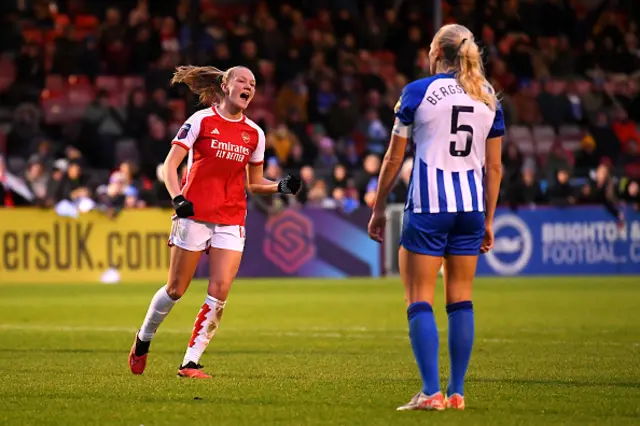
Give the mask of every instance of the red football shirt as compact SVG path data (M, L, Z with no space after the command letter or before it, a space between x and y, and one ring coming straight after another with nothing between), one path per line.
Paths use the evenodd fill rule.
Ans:
M172 142L188 150L188 170L183 180L182 194L194 204L195 215L191 219L209 223L224 225L245 225L246 211L245 172L247 164L260 164L264 161L265 139L264 131L255 123L244 115L239 120L231 120L222 116L215 106L194 113L184 124Z

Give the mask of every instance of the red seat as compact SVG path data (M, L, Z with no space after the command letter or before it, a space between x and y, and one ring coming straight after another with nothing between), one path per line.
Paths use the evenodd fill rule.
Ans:
M14 62L8 58L2 57L0 60L0 93L6 89L15 81L16 71Z
M145 89L145 83L143 77L131 76L127 76L122 78L121 85L124 91L128 94L135 89L140 88Z
M99 23L98 19L92 15L77 15L74 21L76 27L80 29L92 30L98 27Z
M64 91L67 86L65 79L62 76L53 74L55 75L47 75L45 83L45 88L54 91Z
M96 80L95 85L97 90L105 90L111 94L121 91L121 84L120 80L116 77L108 76L98 76Z
M63 97L47 97L42 99L41 100L41 104L44 115L44 121L48 124L60 124L68 122L72 118L69 114L69 110L68 101Z

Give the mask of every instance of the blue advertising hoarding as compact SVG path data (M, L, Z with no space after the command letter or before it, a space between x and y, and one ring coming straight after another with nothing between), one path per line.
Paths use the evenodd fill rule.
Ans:
M304 208L300 209L286 209L272 216L268 216L256 210L251 210L247 216L246 229L247 238L242 262L238 273L238 277L317 277L335 278L356 277L380 277L382 272L381 246L368 237L367 226L371 213L368 208L360 208L348 213L338 210L318 208ZM196 277L209 277L208 257L204 254L196 271Z
M629 275L640 274L640 214L630 208L624 208L625 218L624 226L619 226L616 219L602 206L587 206L589 207L520 209L516 211L505 209L499 209L494 222L495 246L491 252L480 257L478 265L478 275L611 275L624 274Z

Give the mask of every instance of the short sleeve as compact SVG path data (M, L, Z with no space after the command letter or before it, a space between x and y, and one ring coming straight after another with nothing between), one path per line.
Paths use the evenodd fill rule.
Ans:
M429 84L421 80L413 82L404 87L400 99L396 105L395 114L399 121L403 124L408 126L413 124L416 111L422 102L424 98L428 85Z
M497 101L496 107L496 111L493 123L488 135L488 138L494 138L503 136L505 133L505 129L504 116L501 104Z
M256 126L256 128L258 135L258 143L250 158L249 163L253 165L261 165L264 161L265 145L266 141L265 134L261 128Z
M172 142L172 144L181 146L188 151L192 148L198 137L200 132L200 127L203 115L196 113L189 117L179 130Z

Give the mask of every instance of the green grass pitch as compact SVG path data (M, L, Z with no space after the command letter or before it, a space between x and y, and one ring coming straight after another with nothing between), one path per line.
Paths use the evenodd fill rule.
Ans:
M466 388L468 410L461 412L396 412L395 407L404 403L419 390L419 378L408 340L403 293L398 279L366 280L241 280L235 283L218 333L202 360L214 380L196 381L176 378L195 317L206 292L204 282L196 282L159 330L152 345L147 370L143 376L132 376L126 358L135 332L158 285L128 283L116 285L0 285L0 425L8 425L314 425L441 425L640 425L640 278L634 277L543 278L478 279L475 290L476 342ZM444 387L448 376L447 323L441 295L435 308L441 333L441 379Z

